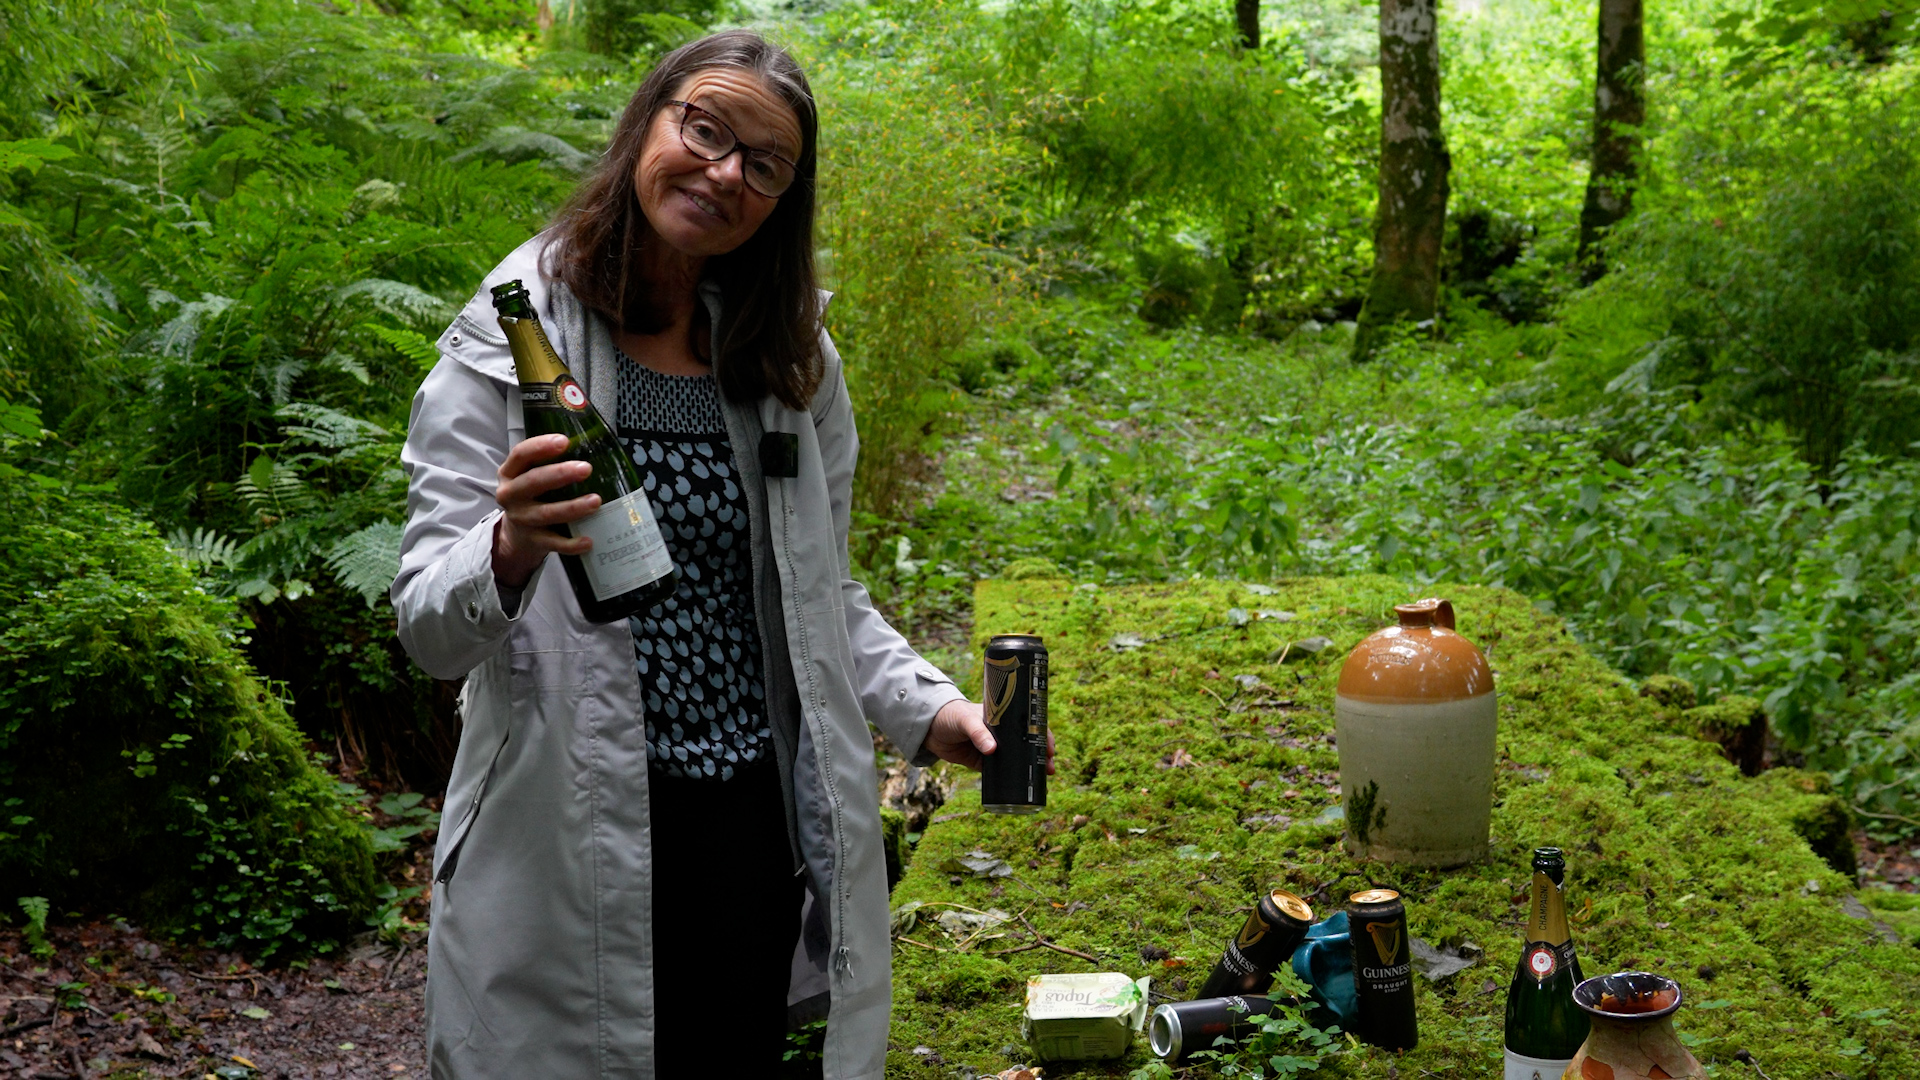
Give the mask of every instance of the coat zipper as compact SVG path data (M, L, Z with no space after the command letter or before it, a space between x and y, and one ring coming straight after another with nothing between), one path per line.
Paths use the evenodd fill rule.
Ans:
M808 669L810 686L815 687L814 708L817 750L833 810L836 849L834 933L837 945L836 966L850 978L852 974L851 950L845 943L845 918L847 906L847 865L842 801L838 791L824 718L818 708L817 681L812 671L811 640L797 596L794 610L801 633L801 646ZM796 574L791 541L792 511L785 485L780 485L783 516L783 544L791 574Z

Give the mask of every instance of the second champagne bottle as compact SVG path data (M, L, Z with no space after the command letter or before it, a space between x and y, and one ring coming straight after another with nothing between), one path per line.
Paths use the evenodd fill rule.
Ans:
M1558 847L1536 848L1533 855L1529 919L1519 962L1508 992L1505 1026L1504 1080L1558 1080L1589 1033L1589 1020L1574 1003L1573 990L1582 978L1567 919L1563 895L1566 860Z
M649 610L676 590L680 578L658 527L638 469L626 455L610 427L556 353L545 334L521 280L514 280L491 289L495 308L514 360L528 438L557 433L568 437L567 449L556 461L587 461L592 469L588 477L544 494L541 501L558 502L596 493L602 504L585 518L554 528L564 535L590 538L594 546L583 556L561 555L561 563L585 618L604 624Z

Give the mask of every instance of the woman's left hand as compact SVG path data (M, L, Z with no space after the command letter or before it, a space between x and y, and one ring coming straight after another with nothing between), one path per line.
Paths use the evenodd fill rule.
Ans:
M983 754L992 754L997 744L984 722L984 705L964 699L952 700L939 710L925 739L924 748L938 757L976 770L980 769ZM1053 733L1049 728L1047 751L1047 774L1055 773Z

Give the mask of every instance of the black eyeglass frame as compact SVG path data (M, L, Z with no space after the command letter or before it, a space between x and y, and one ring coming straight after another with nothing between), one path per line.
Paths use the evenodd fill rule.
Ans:
M800 169L798 163L772 150L751 146L743 142L724 120L697 105L687 101L670 99L664 103L669 106L679 106L683 110L678 130L683 146L690 154L704 161L716 162L723 161L736 152L743 152L750 161L757 155L782 162L792 170L794 176L778 194L772 194L762 190L754 183L751 172L743 168L742 179L747 186L763 197L777 199L793 188L793 184L798 182ZM707 118L723 130L732 141L732 145L723 153L710 157L693 148L687 139L685 128L695 112Z

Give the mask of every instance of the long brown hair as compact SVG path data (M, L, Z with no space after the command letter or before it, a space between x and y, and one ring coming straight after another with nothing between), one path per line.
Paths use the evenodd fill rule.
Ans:
M750 403L771 394L792 409L806 408L823 375L819 343L822 312L816 286L814 239L817 114L807 78L789 53L752 31L732 30L704 37L670 52L649 74L630 101L599 164L556 216L557 241L547 249L547 270L590 308L625 330L646 334L663 328L647 283L633 270L638 252L658 239L645 218L634 191L634 177L649 128L674 91L697 71L733 67L751 72L794 111L803 133L796 178L761 227L735 251L706 260L705 275L719 285L726 302L722 325L713 329L713 367L720 388L732 402Z

